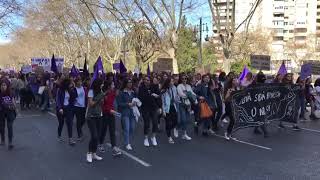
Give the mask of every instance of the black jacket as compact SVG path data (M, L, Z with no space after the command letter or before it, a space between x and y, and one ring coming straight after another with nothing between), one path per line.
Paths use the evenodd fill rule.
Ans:
M159 87L153 86L155 85L150 85L150 87L147 87L143 84L140 85L139 90L138 97L142 103L142 105L141 107L142 111L154 111L161 107L161 103L160 92ZM152 97L154 96L150 95L154 93L160 96L158 98Z

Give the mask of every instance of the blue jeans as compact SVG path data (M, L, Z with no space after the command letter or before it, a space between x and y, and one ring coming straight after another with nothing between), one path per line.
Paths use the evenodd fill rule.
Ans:
M298 98L300 99L300 110L301 108L300 114L300 118L304 118L305 113L305 109L306 101L305 97L301 96L303 97Z
M123 132L124 137L124 141L125 145L131 144L130 143L130 139L132 136L134 129L135 121L134 117L131 117L125 116L121 118L122 122Z
M74 107L66 106L64 107L63 108L63 116L65 120L67 125L68 135L69 138L72 138L73 134L73 127L74 111Z
M183 106L185 105L179 104L179 112L180 116L179 118L180 122L180 126L183 131L186 131L188 122L189 122L190 118L190 113L187 108L188 107Z

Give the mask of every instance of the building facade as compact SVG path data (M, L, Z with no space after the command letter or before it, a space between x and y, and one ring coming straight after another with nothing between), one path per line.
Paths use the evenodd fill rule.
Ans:
M229 6L229 8L235 8L229 10L229 12L234 11L234 18L235 23L234 24L235 28L242 24L237 32L243 31L247 29L252 30L262 29L270 33L272 37L272 43L270 45L272 60L297 60L307 58L314 58L313 55L320 52L320 0L263 0L257 8L250 21L250 24L243 23L244 19L248 16L248 13L256 1L257 0L235 0L235 6ZM225 4L221 3L221 7Z

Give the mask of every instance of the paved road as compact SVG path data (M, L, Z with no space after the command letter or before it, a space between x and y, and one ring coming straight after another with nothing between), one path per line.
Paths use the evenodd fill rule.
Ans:
M192 135L193 139L190 143L177 139L174 145L168 144L164 132L159 137L159 148L143 148L143 137L141 124L137 129L133 145L135 150L118 158L113 158L109 149L103 156L105 160L91 164L85 163L85 156L87 149L88 139L74 147L70 147L65 143L56 142L56 135L57 119L52 115L31 111L22 113L17 119L14 125L15 131L15 149L10 152L5 147L0 147L0 180L128 180L229 180L320 180L320 156L319 152L320 144L320 122L308 122L300 125L307 129L296 133L289 128L280 131L274 124L269 127L270 137L266 139L252 134L252 129L242 130L235 135L239 141L228 142L219 136L205 137ZM87 135L87 127L85 127Z

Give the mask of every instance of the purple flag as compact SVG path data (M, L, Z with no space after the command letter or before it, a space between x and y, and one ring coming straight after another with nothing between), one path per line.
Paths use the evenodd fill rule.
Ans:
M70 76L75 78L79 76L80 74L79 70L76 68L74 64L73 65L70 72Z
M58 73L58 69L56 63L56 59L55 61L54 53L51 60L51 71L57 74Z
M149 78L151 77L151 73L149 64L148 62L147 74Z
M120 63L114 63L113 66L113 70L118 71L120 71Z
M121 59L120 61L120 73L124 73L128 71L127 70L123 62L122 61Z
M241 74L239 77L240 82L244 80L247 74L250 72L246 65L245 65Z
M279 74L283 76L287 74L287 70L284 62L282 62L282 63L277 74Z
M312 72L312 67L310 63L306 64L303 64L301 67L301 71L300 76L302 80L306 79L307 77L311 76Z
M98 78L100 73L101 73L103 77L105 76L104 69L103 70L103 65L101 56L99 56L94 66L94 72L91 84L95 79L96 79Z

